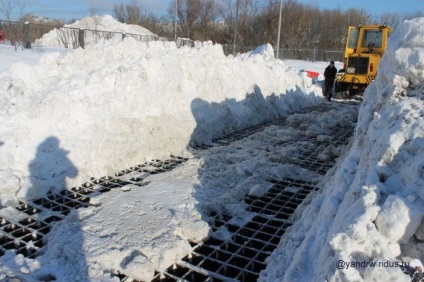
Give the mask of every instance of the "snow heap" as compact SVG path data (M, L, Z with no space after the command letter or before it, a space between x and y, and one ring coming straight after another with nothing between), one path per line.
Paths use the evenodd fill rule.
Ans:
M324 188L304 210L299 221L295 225L270 259L267 270L262 273L262 280L267 281L410 281L410 277L403 273L399 265L403 263L413 267L421 264L424 260L424 104L424 17L405 22L399 30L390 37L388 50L382 59L377 80L367 88L360 111L358 124L352 146L342 163L337 166L335 174Z
M2 125L0 129L0 179L1 183L0 196L2 205L15 204L18 198L30 199L43 196L50 189L56 191L64 187L83 183L92 176L97 177L108 175L153 158L165 158L171 153L178 155L186 154L189 143L195 144L208 143L214 138L230 132L263 122L313 104L321 100L318 88L311 84L310 79L300 77L297 72L287 69L282 62L268 56L225 57L221 46L205 43L199 48L177 48L173 42L139 42L131 38L107 41L62 55L58 53L42 55L38 65L32 66L22 62L13 64L0 78L0 121Z
M120 32L133 34L148 35L155 35L151 31L139 25L127 24L116 21L111 15L105 15L99 16L86 17L81 20L77 21L74 23L69 25L65 25L65 27L79 28L86 29L106 31L116 32Z
M97 33L87 31L85 37L85 46L96 43L102 39L111 37L114 38L123 38L121 33L154 36L152 32L142 26L122 23L117 21L110 15L105 15L103 16L98 16L86 17L72 24L63 26L65 28L58 29L54 29L48 33L44 34L42 38L36 40L34 45L42 47L51 47L55 48L59 47L74 48L74 42L77 42L78 36L77 29L83 29L110 32L115 32L111 34Z

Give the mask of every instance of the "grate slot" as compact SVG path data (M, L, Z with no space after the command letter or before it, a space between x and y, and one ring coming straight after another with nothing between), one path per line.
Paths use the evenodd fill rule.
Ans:
M205 259L201 265L201 267L209 271L216 272L221 268L223 264L215 260L209 259Z

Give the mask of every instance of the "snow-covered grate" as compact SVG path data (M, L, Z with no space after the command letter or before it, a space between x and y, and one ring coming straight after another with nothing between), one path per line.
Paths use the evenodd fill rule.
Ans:
M314 182L286 177L280 180L272 179L267 181L274 185L261 197L253 196L246 196L243 201L248 206L246 211L254 214L253 218L247 223L242 226L235 225L230 216L222 214L218 215L210 215L214 218L210 223L213 234L209 239L194 246L191 253L164 271L156 275L153 281L257 281L260 272L266 267L265 260L279 244L281 238L292 223L292 215L307 196L313 191L318 190L319 176ZM354 127L337 127L328 129L328 139L311 138L302 133L286 142L279 142L273 146L281 146L296 145L296 155L286 161L316 173L324 176L333 166L341 151L336 148L346 145L349 141L353 133ZM266 125L261 125L257 128L225 137L222 142L215 141L215 144L222 145L238 140L263 129ZM215 234L230 234L227 239L217 239L222 237ZM323 152L330 144L334 149L328 153ZM286 126L284 120L279 120L279 125Z
M261 131L266 127L273 124L278 123L282 123L284 119L279 119L269 122L265 122L233 133L231 134L226 135L218 139L214 140L213 139L213 143L220 145L227 145L235 141L240 140L253 134Z
M106 176L99 178L92 178L87 182L79 186L64 190L59 193L48 193L46 197L26 202L21 202L14 209L14 216L9 218L4 218L0 215L0 256L4 255L6 250L12 250L27 257L33 258L39 255L47 240L46 236L56 222L61 220L73 210L90 205L90 197L129 185L144 186L148 184L144 179L148 174L155 174L171 170L188 159L183 157L171 156L171 158L166 160L154 160L116 173L114 177Z
M15 223L0 217L0 255L4 255L5 250L16 250L16 253L21 254L27 257L34 257L38 249L43 246L43 237L50 231L50 227L48 223L44 221L37 221L29 217L28 218Z
M196 150L205 150L211 148L215 146L224 146L236 141L243 139L253 134L264 130L266 127L274 125L281 126L288 126L286 123L286 118L279 118L272 120L263 122L254 126L243 129L223 136L212 141L212 144L202 144L191 147ZM313 112L324 112L332 109L332 105L323 103L325 104L321 104L306 108L296 112L296 114L307 114ZM305 135L299 135L297 141L307 141L311 138Z
M255 213L251 220L243 226L239 226L232 224L230 216L223 214L215 215L210 227L214 233L225 228L232 236L227 240L218 239L213 236L200 244L194 246L192 253L186 256L182 260L166 269L163 273L157 274L153 281L225 281L229 280L246 281L256 281L260 272L266 267L265 260L278 245L281 238L291 224L290 217L310 192L317 189L315 183L299 180L285 178L281 180L269 180L274 184L266 194L260 197L246 196L245 201L248 205L248 211Z
M324 158L320 157L321 154L326 145L321 146L320 142L314 141L310 141L306 143L299 142L296 146L299 153L296 158L291 160L292 163L298 166L317 173L321 175L325 175L329 169L333 166L338 155L329 155ZM338 129L333 129L333 135L331 139L331 144L335 147L343 146L349 141L353 133L353 128L342 128Z

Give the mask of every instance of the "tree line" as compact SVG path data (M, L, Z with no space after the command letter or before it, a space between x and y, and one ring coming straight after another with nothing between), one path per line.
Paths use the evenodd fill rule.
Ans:
M175 35L175 22L176 24L176 36L180 38L188 38L192 40L209 41L216 43L231 45L234 41L236 14L238 20L236 40L239 46L253 47L268 43L276 45L280 4L280 0L170 0L167 14L163 16L144 13L140 1L134 0L130 3L121 2L114 5L111 13L118 21L123 23L141 25L161 37L173 39ZM292 49L344 50L347 29L349 25L384 23L390 25L394 30L398 28L402 21L424 15L423 11L408 15L396 14L384 14L377 17L362 9L352 8L347 10L335 9L322 9L317 5L300 3L295 0L283 0L281 39L280 48ZM31 14L24 13L26 5L25 0L0 0L0 12L7 21L10 17L12 11L17 10L22 21L30 19ZM90 16L96 15L98 9L90 6Z
M153 14L143 14L140 3L134 0L129 4L120 3L114 5L113 14L117 20L124 23L141 25L162 37L175 38L175 21L177 25L177 37L180 37L203 41L211 40L215 43L231 45L234 41L234 34L237 6L237 0L170 0L167 16L158 17ZM303 49L340 50L344 49L347 30L348 25L385 23L396 29L403 20L423 16L421 11L413 15L385 14L376 17L362 9L352 8L344 11L339 9L321 9L316 5L299 3L295 0L284 0L282 14L281 47L289 49ZM270 43L275 46L277 36L280 0L238 0L238 21L237 44L243 46L256 46L266 43Z

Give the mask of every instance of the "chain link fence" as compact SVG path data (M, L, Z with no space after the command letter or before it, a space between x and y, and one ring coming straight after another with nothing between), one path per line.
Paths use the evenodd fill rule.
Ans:
M83 48L89 45L98 43L98 41L115 39L116 40L122 40L127 37L131 37L138 41L144 42L155 41L174 41L166 38L153 35L146 35L97 30L87 29L83 29L42 24L17 22L0 20L0 28L5 34L6 40L16 47L21 46L24 48L31 48L31 46L42 47ZM287 59L317 61L343 61L344 51L321 50L313 49L286 49L282 48L279 52L279 59ZM222 47L225 55L232 55L235 53L243 53L251 51L256 48L252 46L248 46L236 45L234 51L234 45L230 44L223 44ZM178 38L176 44L179 48L184 46L193 47L196 45L194 41L186 38ZM42 46L47 43L50 46Z
M343 61L344 51L325 50L311 49L288 49L280 48L279 53L279 59L305 60L308 61L323 61L327 62L332 61ZM235 49L236 53L243 53L251 51L257 47L249 46L237 46L237 44ZM234 54L234 45L224 44L223 49L225 55L230 55Z

